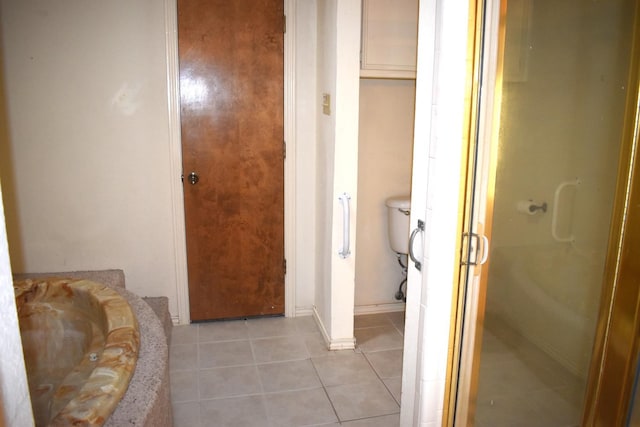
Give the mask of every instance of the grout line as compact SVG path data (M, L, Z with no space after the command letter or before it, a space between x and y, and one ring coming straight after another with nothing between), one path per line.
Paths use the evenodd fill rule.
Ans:
M200 349L199 338L200 340L199 333L199 325L196 324L196 359L197 373L198 371L196 382L197 380L197 392L198 398L200 401L201 397L201 387L200 376L201 378L200 371ZM200 423L202 420L202 415L200 412Z
M329 402L339 424L343 424L342 423L335 407L334 404L329 395L325 384L321 376L320 375L316 366L312 359L310 358L311 363L314 370L323 390L327 399Z
M250 341L250 339L248 338L235 338L231 339L212 340L200 341L199 340L198 344L203 344L222 343L234 342L245 341Z
M368 355L365 352L364 355L365 359L372 369L379 380L385 388L391 397L392 397L393 401L397 403L398 407L400 407L401 403L397 400L392 392L387 385L384 380L379 374L369 359Z
M342 421L339 416L333 402L330 397L326 388L327 387L323 385L325 384L322 384L322 388L324 392L326 397L329 402L334 413L339 424L342 424Z

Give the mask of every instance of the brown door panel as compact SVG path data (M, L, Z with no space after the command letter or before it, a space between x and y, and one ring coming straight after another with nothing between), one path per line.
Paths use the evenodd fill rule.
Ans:
M184 186L190 307L192 321L284 313L284 215L283 108L283 1L215 0L179 0L178 8L180 77ZM199 181L191 185L188 176L192 171L198 173Z

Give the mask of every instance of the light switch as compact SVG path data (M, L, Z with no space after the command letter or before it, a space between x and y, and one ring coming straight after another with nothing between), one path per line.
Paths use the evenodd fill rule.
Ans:
M323 114L327 115L331 115L330 100L330 94L326 93L322 93L322 110Z

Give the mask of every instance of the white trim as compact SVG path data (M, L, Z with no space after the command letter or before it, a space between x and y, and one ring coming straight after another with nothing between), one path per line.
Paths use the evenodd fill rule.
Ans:
M284 10L286 18L286 31L284 37L284 139L286 143L286 158L284 168L284 216L285 220L284 243L285 258L287 262L287 271L285 277L285 317L297 317L296 306L296 286L295 282L296 272L296 241L295 237L296 215L296 148L295 137L296 131L295 108L295 94L296 77L295 72L296 58L295 54L296 14L295 0L284 0Z
M314 308L312 307L297 307L295 313L295 317L313 316L314 312Z
M165 12L165 26L167 69L167 94L169 133L170 174L171 204L172 208L175 272L175 284L178 314L172 317L174 323L185 324L190 323L190 316L188 290L188 276L186 250L186 230L185 225L183 188L181 179L182 171L182 155L180 117L179 76L177 26L177 0L164 0Z
M354 315L371 314L397 312L405 311L405 303L397 302L399 303L389 303L369 305L356 306L354 310Z
M345 350L355 350L355 338L343 338L341 339L336 339L331 341L328 345L328 351Z
M177 0L165 0L165 21L167 68L167 85L171 183L171 199L173 218L174 252L176 276L176 294L178 310L177 324L190 324L189 298L183 187L180 178L182 171L182 154L180 120L179 75L177 19ZM295 39L296 17L295 0L284 0L284 8L287 19L287 31L284 37L284 137L287 144L287 155L284 172L285 220L285 257L287 261L287 273L285 277L285 317L296 317L295 278L296 265L295 234L295 162L296 158L295 143Z
M430 172L430 152L431 134L433 130L432 117L435 113L434 105L435 87L435 65L438 51L436 44L440 25L437 19L437 9L443 5L441 0L420 3L419 11L415 103L414 133L411 202L411 228L416 228L418 218L427 222L428 179ZM401 427L420 425L419 415L421 410L420 390L422 370L420 360L424 351L429 351L428 344L423 342L422 335L425 321L422 310L423 290L425 293L423 278L425 271L421 272L410 266L407 277L407 299L405 319L403 364L400 417ZM424 244L420 253L424 254Z
M314 304L313 311L313 317L323 337L325 343L329 351L338 350L351 350L355 349L355 337L351 338L345 338L333 340L330 337L322 321L315 305Z

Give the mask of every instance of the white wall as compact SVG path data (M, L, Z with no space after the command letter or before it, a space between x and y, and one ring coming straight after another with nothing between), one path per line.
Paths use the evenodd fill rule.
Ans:
M422 256L416 242L416 250L422 261L421 273L411 266L409 274L409 290L406 312L401 419L401 426L435 427L442 425L443 409L446 404L444 392L447 375L447 363L451 314L454 280L459 266L454 262L460 208L459 203L463 140L465 99L466 71L471 50L467 48L467 28L469 24L469 5L438 0L434 2L422 2L420 9L416 91L416 108L414 154L414 179L412 183L412 228L420 218L425 222Z
M335 131L335 115L324 115L319 107L316 118L317 122L316 183L316 247L313 254L316 260L315 295L314 302L319 318L328 320L331 316L330 308L331 292L330 282L332 241L331 242L333 185L333 166ZM322 93L333 94L334 100L330 107L335 106L335 82L336 18L336 0L321 0L317 2L318 7L317 62L318 68L317 75L316 102L320 102Z
M315 313L321 325L325 337L331 348L348 348L354 346L353 329L354 287L356 247L355 243L357 208L357 166L359 67L360 2L356 0L338 1L337 0L318 1L318 46L317 99L319 103L325 93L331 95L330 114L325 114L318 108L316 212L316 272ZM351 195L351 256L343 260L338 255L343 238L342 207L337 198L344 193Z
M20 334L9 257L2 203L0 203L0 325L0 342L2 342L2 357L0 357L0 425L7 426L25 427L34 425Z
M388 236L388 215L385 201L388 197L400 195L409 195L411 188L411 163L412 159L415 80L369 79L360 79L359 145L358 154L358 188L357 247L355 300L356 310L385 310L385 304L399 303L394 297L403 276L394 251L390 248Z
M15 200L14 194L7 194L0 184L0 324L0 341L2 345L2 353L0 357L0 426L30 427L34 425L20 333L16 308L10 260L6 225L10 223L10 219L5 216L3 200ZM0 183L9 173L11 166L7 160L9 155L8 132L8 124L5 99L4 68L0 66ZM0 65L3 58L0 54Z
M295 119L296 169L296 260L297 264L295 281L296 285L296 313L301 314L311 314L315 296L316 262L315 252L316 248L316 194L312 189L316 189L316 135L317 110L319 105L316 87L317 55L316 49L317 39L317 0L296 0L296 7L296 111Z
M128 288L141 295L170 295L170 310L175 314L175 264L169 181L180 177L170 175L169 160L165 47L164 4L150 0L95 2L64 0L53 3L41 0L2 0L2 22L13 177L11 181L16 194L16 206L8 206L18 217L20 242L10 240L15 272L46 272L85 269L122 268L125 272Z

